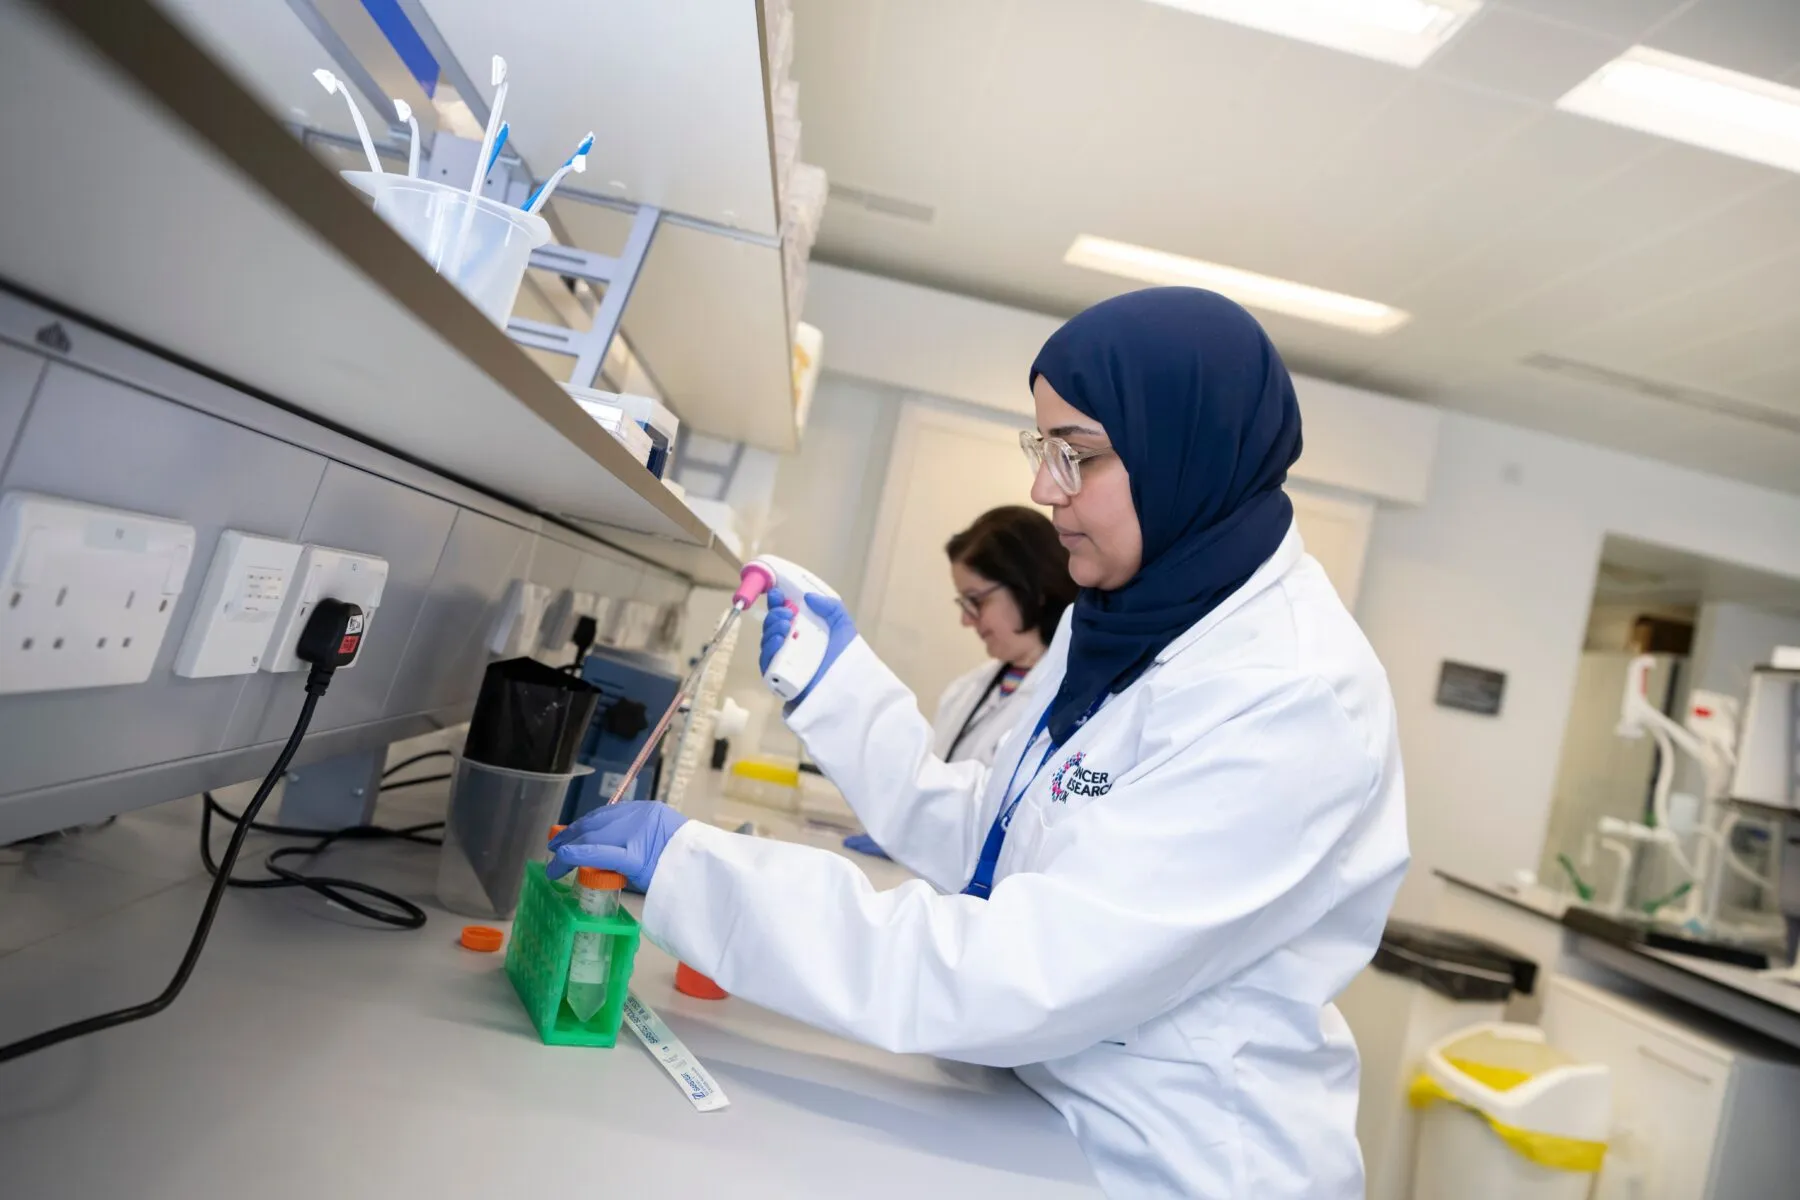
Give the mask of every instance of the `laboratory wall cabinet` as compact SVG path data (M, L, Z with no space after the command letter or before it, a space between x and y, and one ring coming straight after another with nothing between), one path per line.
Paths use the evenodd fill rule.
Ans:
M138 685L0 696L0 842L254 777L263 771L293 722L302 698L301 676L263 673L196 679L175 676L172 666L214 547L225 528L376 555L390 564L386 592L361 660L338 678L319 710L300 762L366 749L465 720L479 687L493 615L513 579L669 604L687 596L689 580L354 439L289 410L0 290L0 491L28 491L180 520L197 530L194 562L150 681Z

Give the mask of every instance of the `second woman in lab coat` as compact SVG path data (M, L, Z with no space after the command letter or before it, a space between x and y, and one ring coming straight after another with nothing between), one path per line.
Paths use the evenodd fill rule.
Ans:
M947 542L946 550L963 624L978 633L990 659L950 683L940 697L933 722L933 754L946 761L972 760L991 765L998 745L1018 718L1021 686L1043 655L1064 613L1078 591L1068 572L1068 557L1049 518L1023 505L993 508Z

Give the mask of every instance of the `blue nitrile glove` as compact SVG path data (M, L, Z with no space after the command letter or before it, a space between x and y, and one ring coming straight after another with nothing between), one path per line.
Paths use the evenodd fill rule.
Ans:
M868 833L847 836L842 842L845 847L856 852L880 858L887 859L891 857L879 846Z
M858 636L854 623L841 602L821 594L809 593L803 598L806 605L826 622L829 630L827 649L811 682L791 703L796 705L805 699L837 658ZM786 607L787 599L778 588L771 588L767 594L768 612L764 620L759 659L759 670L766 674L774 655L791 633L795 614Z
M648 801L627 801L594 809L566 828L548 843L554 856L545 871L553 880L580 866L622 873L633 890L647 893L664 848L687 819L663 803Z

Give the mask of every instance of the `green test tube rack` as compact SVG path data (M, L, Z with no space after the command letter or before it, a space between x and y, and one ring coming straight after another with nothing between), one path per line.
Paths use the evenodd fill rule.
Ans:
M544 1044L611 1048L618 1039L632 970L641 935L639 922L621 907L612 917L597 917L583 911L568 882L550 881L541 862L527 864L524 890L515 919L506 960L506 971ZM596 932L610 939L606 1001L588 1022L580 1022L564 1000L574 942L577 932Z

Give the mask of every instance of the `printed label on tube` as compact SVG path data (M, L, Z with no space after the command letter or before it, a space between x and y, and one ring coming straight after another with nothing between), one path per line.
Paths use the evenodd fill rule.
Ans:
M715 1080L693 1057L657 1014L634 995L628 995L624 1009L624 1019L635 1035L652 1053L698 1111L706 1112L728 1107L729 1101Z

